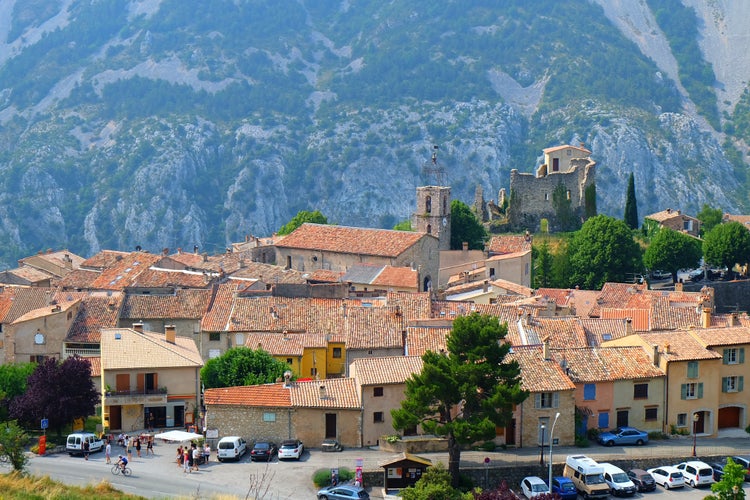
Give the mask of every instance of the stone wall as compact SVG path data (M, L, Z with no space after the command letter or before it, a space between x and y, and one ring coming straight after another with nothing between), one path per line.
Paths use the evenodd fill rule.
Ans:
M750 311L750 280L740 280L736 281L714 281L693 283L689 282L683 284L683 291L698 292L705 286L714 288L714 299L717 313L728 313L736 311L745 312Z
M229 436L240 436L250 443L259 440L266 439L278 442L288 438L290 429L293 410L286 408L265 408L239 407L233 406L209 406L208 411L208 428L217 429L220 437ZM264 413L274 413L275 421L270 422L264 420Z

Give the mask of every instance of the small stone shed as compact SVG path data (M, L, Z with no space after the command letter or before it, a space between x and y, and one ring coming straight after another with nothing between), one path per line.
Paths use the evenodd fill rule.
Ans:
M388 460L379 463L378 466L384 468L384 487L386 491L393 489L402 489L414 485L421 477L424 471L433 464L431 460L404 452Z

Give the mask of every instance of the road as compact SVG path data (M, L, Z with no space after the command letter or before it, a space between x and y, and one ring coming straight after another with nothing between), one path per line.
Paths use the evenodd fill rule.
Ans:
M211 462L192 474L184 474L174 461L177 445L159 443L154 448L156 455L152 457L133 458L131 462L133 473L130 477L112 475L102 453L93 453L88 461L65 454L54 454L30 459L28 471L35 475L46 475L65 483L78 485L95 484L106 480L122 491L150 498L190 497L203 499L222 494L245 498L262 497L255 489L267 489L265 499L314 499L316 490L310 478L318 468L347 467L353 470L357 459L362 459L365 470L379 470L378 462L394 457L392 453L370 449L351 449L336 453L324 453L317 449L305 452L301 460L280 462L276 459L270 463L251 463L247 455L239 462L216 462L214 453ZM583 453L599 461L633 458L664 458L665 465L690 456L692 449L692 438L678 438L664 441L656 441L642 447L604 447L593 444L589 448L555 447L553 461L560 464L568 454ZM533 463L539 460L539 449L526 449L491 452L467 451L462 453L461 467L483 467L485 458L490 458L493 464L512 465ZM742 436L732 438L698 439L697 456L709 456L750 455L750 437ZM636 498L658 496L658 500L669 500L675 494L683 500L699 499L710 493L706 488L694 491L688 486L681 491L665 491L659 488L653 493L639 494ZM447 453L428 453L419 455L447 465ZM370 492L372 498L384 498L381 488L373 488ZM123 449L115 446L114 457Z

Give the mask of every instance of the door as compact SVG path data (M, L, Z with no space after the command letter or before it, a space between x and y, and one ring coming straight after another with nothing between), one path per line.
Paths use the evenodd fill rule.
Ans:
M694 434L700 434L704 433L705 429L705 412L699 411L694 414L697 418L694 422L694 426L693 430Z
M733 407L720 408L718 414L718 429L732 428L740 427L740 421L741 409L735 406Z
M109 427L111 431L118 430L122 430L121 406L117 405L108 407L109 413Z
M130 375L126 373L127 374L116 374L116 392L120 394L129 394L130 390Z
M627 410L617 410L617 427L624 427L629 425L629 411Z
M330 438L334 439L337 438L337 425L336 414L327 413L325 416L325 438Z

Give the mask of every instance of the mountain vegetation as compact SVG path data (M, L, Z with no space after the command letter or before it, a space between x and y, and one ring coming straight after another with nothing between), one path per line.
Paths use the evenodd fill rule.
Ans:
M746 143L750 119L749 66L732 43L743 28L741 4L702 6L688 0L651 0L629 4L595 0L471 2L412 0L380 3L275 0L106 0L9 0L0 6L0 90L0 262L10 267L19 258L53 246L88 256L103 248L124 250L198 246L205 251L220 250L249 234L270 235L301 211L320 210L334 224L391 228L414 212L415 187L438 181L426 166L434 144L440 146L440 166L456 200L470 202L478 185L488 194L508 187L510 169L533 172L543 147L583 142L597 161L597 198L593 204L603 215L622 216L627 177L634 175L642 215L671 207L696 214L705 203L732 214L748 208Z

